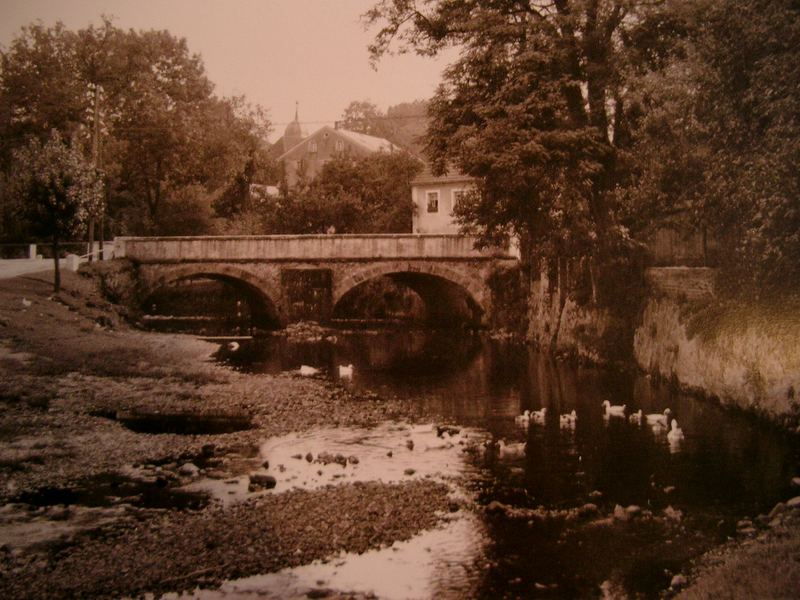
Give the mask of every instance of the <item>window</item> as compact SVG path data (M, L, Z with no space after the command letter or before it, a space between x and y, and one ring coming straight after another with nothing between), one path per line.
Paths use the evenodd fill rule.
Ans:
M427 213L438 213L439 195L439 191L430 191L426 193L427 201Z
M451 210L454 211L457 205L460 204L466 195L465 190L454 190L452 193L452 205Z
M316 153L318 150L317 141L313 140L309 142L309 148L308 148L310 153Z

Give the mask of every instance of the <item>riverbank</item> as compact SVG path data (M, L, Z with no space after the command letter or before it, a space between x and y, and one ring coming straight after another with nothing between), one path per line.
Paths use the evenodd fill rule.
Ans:
M636 361L644 370L675 382L687 390L718 399L722 404L754 412L765 418L796 428L800 423L800 352L796 343L800 333L800 303L795 299L764 301L721 299L713 294L713 273L711 269L663 268L648 270L649 294L634 336L633 348Z
M391 544L437 525L444 515L460 508L444 484L418 477L390 483L363 482L273 494L263 491L281 480L282 465L261 465L261 477L252 478L246 501L225 506L178 490L203 475L225 483L242 476L242 462L257 460L260 440L317 426L370 426L389 419L412 421L418 417L405 402L357 393L333 382L296 375L244 375L216 366L208 359L215 346L187 336L152 334L131 330L85 277L65 273L62 293L53 297L47 274L0 281L0 500L6 505L0 512L0 589L5 597L114 597L216 586L220 581L302 564L340 552L358 552Z

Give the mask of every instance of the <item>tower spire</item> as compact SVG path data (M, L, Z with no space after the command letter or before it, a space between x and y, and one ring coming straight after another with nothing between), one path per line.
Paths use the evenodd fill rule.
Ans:
M298 113L299 107L299 103L297 100L295 103L296 105L295 118L294 120L299 122Z

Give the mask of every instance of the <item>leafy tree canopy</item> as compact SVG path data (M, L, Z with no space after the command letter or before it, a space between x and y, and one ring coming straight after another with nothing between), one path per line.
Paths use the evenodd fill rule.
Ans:
M489 3L476 0L441 0L427 3L410 0L381 0L366 16L369 23L379 27L371 51L375 59L394 48L430 56L449 46L460 46L460 57L445 71L444 80L431 103L427 150L436 171L446 171L449 163L477 178L480 193L460 205L458 215L464 224L476 225L487 241L513 233L530 241L536 253L543 256L596 254L615 248L625 236L618 224L613 191L623 176L618 159L619 151L629 145L632 115L627 107L629 74L661 60L672 51L671 38L680 34L680 22L674 22L662 3L631 0L558 0L551 2L504 0Z
M732 0L707 1L686 5L684 13L689 32L681 50L664 69L644 73L637 89L644 110L632 151L633 181L621 193L632 228L646 231L648 225L681 218L707 230L717 242L720 263L731 290L741 294L794 292L800 288L800 181L796 168L800 161L800 70L800 7L786 0L758 0L743 5Z
M339 155L327 162L315 179L309 182L303 182L280 197L266 200L258 209L262 217L262 226L267 233L399 233L411 231L412 202L411 197L411 180L422 170L422 162L405 152L378 153L364 158L355 158L348 154Z
M206 196L234 186L252 164L259 164L269 123L263 110L247 104L242 98L216 98L200 57L191 53L185 41L165 31L124 31L105 18L101 23L73 32L58 24L50 28L37 24L23 28L7 50L0 53L0 167L8 171L13 149L24 145L29 136L44 140L52 128L78 143L107 174L108 210L115 233L171 233L173 219L162 219L161 210L186 198L185 190L202 188ZM212 216L211 203L203 201L208 219Z
M36 138L32 138L27 145L15 151L13 157L13 176L10 187L17 202L15 207L19 216L30 224L33 231L38 235L52 240L55 265L55 292L59 291L60 283L58 257L58 244L78 232L91 214L97 211L103 200L103 186L100 174L84 160L80 152L64 143L58 131L54 130L44 146Z

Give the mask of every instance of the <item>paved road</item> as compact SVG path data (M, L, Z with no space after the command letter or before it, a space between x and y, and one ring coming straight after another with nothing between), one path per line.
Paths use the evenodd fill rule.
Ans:
M0 260L0 279L10 278L26 274L53 271L54 263L52 259L9 259L7 260ZM62 269L66 268L66 260L61 258L60 265Z

